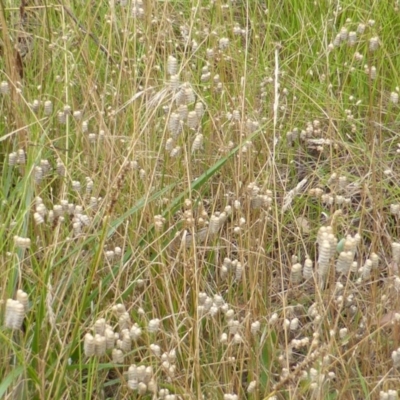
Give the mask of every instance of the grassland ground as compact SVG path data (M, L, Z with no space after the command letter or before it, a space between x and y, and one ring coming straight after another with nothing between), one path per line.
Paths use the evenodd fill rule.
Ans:
M350 0L337 1L133 0L88 1L66 0L3 0L0 5L0 168L0 399L226 399L327 399L398 399L400 374L400 233L399 46L400 22L398 1Z

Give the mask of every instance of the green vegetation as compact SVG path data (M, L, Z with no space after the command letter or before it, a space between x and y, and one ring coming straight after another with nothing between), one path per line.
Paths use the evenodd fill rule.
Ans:
M399 49L399 1L332 0L314 1L199 0L21 1L1 0L0 85L0 266L0 399L257 399L397 399L400 362L400 230Z

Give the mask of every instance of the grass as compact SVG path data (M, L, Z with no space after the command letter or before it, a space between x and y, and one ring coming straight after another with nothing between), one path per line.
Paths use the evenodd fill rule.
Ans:
M355 0L314 2L182 1L121 0L117 2L37 1L1 1L0 153L1 173L0 244L0 341L0 397L18 399L360 399L396 399L400 365L399 298L399 179L398 102L400 61L397 34L400 25L398 4Z

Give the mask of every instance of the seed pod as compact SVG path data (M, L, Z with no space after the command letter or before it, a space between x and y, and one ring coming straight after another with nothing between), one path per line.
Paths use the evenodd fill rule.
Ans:
M377 37L372 37L369 42L369 49L370 51L374 51L378 49L379 45L379 38Z
M251 324L251 332L254 336L256 334L260 331L260 327L261 325L259 321L256 321Z
M190 104L195 102L195 95L193 90L192 87L188 86L189 87L186 87L184 92L185 98L185 102L186 104Z
M215 54L214 50L213 48L210 48L206 49L206 54L207 58L213 58Z
M6 305L5 326L12 329L21 329L25 313L24 305L17 300L7 299Z
M124 329L122 333L122 339L120 343L120 347L124 352L128 352L131 351L132 346L132 342L130 336L129 331L128 329Z
M188 117L188 109L187 105L183 104L178 107L179 120L180 119L182 121L186 121Z
M224 280L227 278L228 272L228 268L227 270L226 266L222 265L220 271L220 276L222 280Z
M181 152L181 148L182 147L178 146L176 147L170 152L170 156L171 158L175 158L179 156Z
M125 330L130 329L131 323L131 319L129 313L125 311L119 317L118 324L121 331L121 332ZM116 252L112 251L114 258L115 253Z
M66 115L63 111L59 111L57 114L58 122L61 124L65 124L66 122Z
M212 217L211 215L209 226L209 234L211 235L215 235L218 231L220 228L220 221L218 216L213 215Z
M225 50L229 45L229 39L225 37L226 38L220 38L219 41L219 47L221 50Z
M136 380L128 380L128 387L132 390L137 390L139 382Z
M350 251L344 252L344 251L340 253L336 263L336 270L338 273L347 274L350 268L353 261L353 253Z
M138 380L138 376L137 367L136 365L131 365L128 369L128 380Z
M24 238L16 235L15 237L14 235L14 242L17 248L18 247L24 249L25 249L29 248L31 244L31 240L28 238Z
M145 395L147 391L147 387L146 383L143 382L139 382L138 385L137 390L139 395L141 396Z
M168 58L167 63L167 71L169 75L175 75L177 74L178 66L178 61L174 56L170 55Z
M364 23L360 23L357 28L357 33L362 34L365 32L366 26Z
M94 338L95 348L95 354L98 356L103 356L106 352L106 341L105 337L100 335L96 334Z
M40 224L44 223L44 219L42 215L41 215L37 212L35 212L33 216L34 220L36 225L40 225Z
M248 384L247 390L247 393L254 393L257 387L257 381L254 380L252 381Z
M322 278L324 278L327 274L329 266L330 252L330 245L329 243L326 239L319 247L318 269L318 275Z
M350 33L349 31L348 42L349 46L354 46L356 44L357 38L357 33L353 31L351 31Z
M302 274L302 265L299 263L295 263L297 264L292 265L291 272L291 281L296 284L297 282L298 284L301 280Z
M151 352L157 357L160 357L161 353L161 349L160 346L159 346L155 344L151 344L150 347Z
M148 326L148 331L151 333L155 333L159 330L160 326L160 320L158 319L153 319L149 321Z
M116 364L123 364L124 362L124 355L123 351L119 349L113 348L112 351L112 362Z
M24 311L26 312L28 309L29 302L28 298L28 294L22 290L20 289L19 289L16 294L17 300L18 301L24 306Z
M335 37L335 38L333 42L333 46L336 47L340 46L341 40L341 35L339 34L338 33Z
M65 167L61 159L57 159L56 168L57 174L62 177L65 176L65 171L66 173Z
M372 253L370 257L370 258L372 262L372 269L378 269L379 265L379 257L376 253Z
M147 387L148 391L154 394L158 393L157 392L157 384L155 380L153 379L149 379L151 380L147 383ZM171 398L165 397L165 400L174 400L174 398Z
M140 327L136 324L133 325L130 331L130 335L131 339L136 341L137 340L141 337L142 333L142 331Z
M95 344L94 337L89 333L87 333L84 338L84 352L86 356L91 356L95 354Z
M204 73L202 74L200 79L202 83L203 82L204 84L204 82L208 82L209 81L211 77L211 73L209 72Z
M98 199L95 197L90 197L89 202L89 208L96 210L98 207Z
M393 242L392 245L392 258L394 263L399 264L400 262L400 243Z
M180 115L178 113L172 112L169 117L168 122L168 129L171 134L175 137L180 133L181 129L180 119Z
M240 281L242 277L243 269L243 267L241 263L239 262L238 261L235 269L235 279L236 281Z
M98 334L104 336L106 327L106 320L103 318L96 320L93 327L94 329L95 334Z
M78 181L72 181L72 189L78 192L82 191L81 190L81 183Z
M31 110L36 114L38 113L40 105L40 101L36 99L35 99L30 106Z
M86 120L82 122L82 132L85 133L88 131L89 125L89 121Z
M7 81L2 81L0 84L0 92L3 96L4 95L8 94L10 90L9 85Z
M376 67L375 66L371 66L370 70L369 71L370 76L371 80L375 80L377 75Z
M200 121L203 116L205 111L204 110L204 105L203 103L198 101L195 105L195 111Z
M368 280L370 277L371 276L372 262L370 259L367 259L365 262L365 263L361 270L362 272L361 276L363 280Z
M170 78L170 86L172 90L177 90L179 89L180 83L179 75L171 75Z
M41 167L39 166L35 166L34 171L34 180L36 184L40 184L43 179L43 171Z
M201 134L197 134L193 142L192 147L192 153L193 153L201 149L203 144L203 135Z
M299 326L299 319L297 318L295 318L290 321L289 329L293 331L297 330Z
M74 119L78 121L82 119L82 112L79 110L77 110L73 112L73 115Z
M8 155L8 164L11 166L15 166L17 163L17 152L13 152Z
M40 167L42 168L43 172L44 176L45 175L50 171L51 167L49 161L45 159L42 159L40 162Z
M104 334L106 341L106 349L113 349L115 346L116 336L114 332L111 328L106 328Z
M346 27L342 27L340 31L340 37L341 41L343 41L347 40L348 35L348 31Z
M313 275L313 263L308 257L304 263L303 272L303 278L306 279L311 279Z
M399 94L396 92L392 92L390 96L390 101L394 104L398 104L399 100Z
M174 146L174 139L172 138L168 138L165 145L165 150L169 152L171 152Z
M21 165L25 165L26 163L26 154L24 150L22 149L18 149L17 154L17 163Z
M199 124L199 120L196 111L189 111L187 119L188 127L193 130L196 130Z
M229 329L229 333L232 335L237 333L240 327L240 322L237 320L229 320L228 325Z

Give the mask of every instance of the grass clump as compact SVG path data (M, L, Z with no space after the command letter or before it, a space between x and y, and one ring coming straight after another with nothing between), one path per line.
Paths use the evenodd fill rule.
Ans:
M393 35L399 28L397 4L372 3L367 7L362 1L324 2L288 2L214 1L198 2L127 0L104 2L47 2L44 6L33 0L15 4L7 0L1 4L0 121L1 206L0 210L1 330L0 397L54 399L74 398L213 399L396 399L400 360L400 274L398 126L399 71L398 44Z

